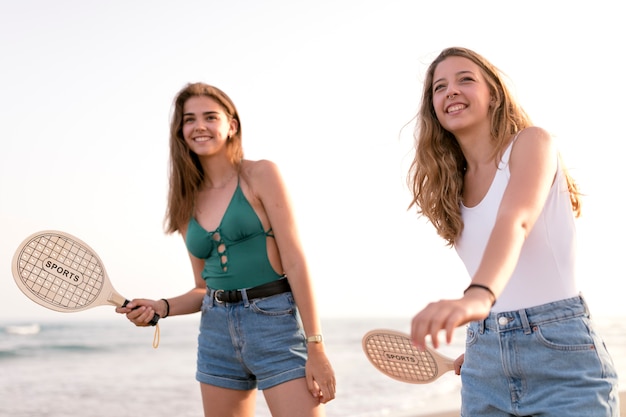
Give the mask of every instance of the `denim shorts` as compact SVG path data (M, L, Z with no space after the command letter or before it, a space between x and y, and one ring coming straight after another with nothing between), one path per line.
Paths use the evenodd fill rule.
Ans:
M547 417L615 417L619 415L618 379L615 368L603 341L596 333L584 299L580 296L517 311L491 313L487 319L470 323L467 330L465 359L461 369L462 385L462 417L542 416Z
M305 367L307 356L306 339L292 293L287 292L263 298L248 300L245 292L243 301L235 303L219 303L214 298L214 290L208 290L203 301L198 347L196 379L202 383L235 390L266 389L294 379L305 377Z

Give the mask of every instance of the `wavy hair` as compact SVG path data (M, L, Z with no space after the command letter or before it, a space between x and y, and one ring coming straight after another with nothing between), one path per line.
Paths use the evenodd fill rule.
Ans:
M494 147L494 160L497 165L512 136L532 124L527 114L515 100L507 87L499 70L482 56L469 49L458 47L452 47L443 50L428 67L424 83L420 108L415 118L416 124L414 133L415 143L415 155L408 172L407 181L413 197L408 209L416 205L418 214L426 217L434 226L438 234L447 241L448 246L453 246L463 229L463 224L460 207L463 189L464 174L466 169L466 160L457 141L453 135L442 127L437 118L433 103L433 78L436 67L446 58L454 56L469 59L479 67L488 85L494 104L490 109L490 132ZM580 214L580 195L577 185L564 167L572 207L578 218Z
M232 164L238 168L243 158L241 122L236 108L232 100L221 90L213 86L203 83L189 83L179 91L174 100L170 126L169 192L165 220L165 230L168 235L180 230L183 226L188 223L193 213L196 197L205 177L203 168L197 155L189 149L184 139L182 132L184 105L189 98L200 96L206 96L220 104L229 120L236 119L238 128L236 132L228 138L226 145L227 153Z

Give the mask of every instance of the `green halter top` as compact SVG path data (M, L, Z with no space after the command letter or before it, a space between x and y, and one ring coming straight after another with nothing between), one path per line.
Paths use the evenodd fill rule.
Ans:
M209 288L227 290L249 288L282 278L272 267L267 256L267 244L266 239L273 236L271 229L265 231L258 217L244 195L238 183L236 189L218 228L213 231L207 231L192 217L189 221L186 238L186 245L189 251L193 256L206 260L202 275Z

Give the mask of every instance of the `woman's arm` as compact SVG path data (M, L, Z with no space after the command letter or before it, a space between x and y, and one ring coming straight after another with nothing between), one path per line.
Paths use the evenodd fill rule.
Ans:
M275 238L284 272L288 279L301 317L304 330L307 337L322 334L321 324L318 314L314 291L302 245L300 240L291 202L284 183L277 166L272 162L263 160L255 162L250 172L251 186L257 198L261 201L270 224ZM332 400L335 395L335 379L333 370L325 355L323 343L308 343L309 359L307 363L307 380L309 384L309 388L313 395L319 396L320 390L323 394L319 401L326 402Z
M548 132L540 128L532 127L521 132L516 142L513 146L509 163L510 178L497 214L495 223L480 263L471 283L484 285L491 289L497 297L504 289L517 264L525 240L543 209L556 173L558 156L553 140Z
M508 282L517 264L524 242L534 225L543 208L556 174L558 156L553 140L548 132L540 128L532 127L521 132L516 142L513 146L509 162L510 178L497 213L495 224L488 241L480 264L472 279L472 284L478 284L489 288L496 298L501 293ZM450 342L455 328L471 321L486 318L494 301L490 292L479 287L471 287L461 299L443 300L430 304L413 318L411 332L413 342L419 347L425 346L425 336L430 336L434 346L438 347L438 332L445 329L447 342Z
M160 300L140 299L134 299L125 307L120 307L116 308L116 312L127 315L127 318L137 326L148 326L156 312L161 317L190 314L200 311L203 299L206 292L206 284L201 274L204 267L204 261L189 254L193 273L195 286L191 290L184 294L171 298L167 298L167 303L161 299ZM185 236L185 231L182 231L183 241Z

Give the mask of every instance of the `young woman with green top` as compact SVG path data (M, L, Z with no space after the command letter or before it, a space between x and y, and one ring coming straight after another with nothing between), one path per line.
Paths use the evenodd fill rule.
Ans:
M159 318L201 312L196 378L200 383L205 417L253 417L257 390L262 390L273 417L325 416L323 405L335 398L335 374L326 355L312 284L287 191L276 164L266 160L252 161L243 158L241 121L234 104L226 94L217 88L203 83L193 83L184 87L175 98L170 133L170 182L166 220L166 232L181 234L188 250L194 276L194 288L182 295L162 300L135 299L125 308L116 309L138 326L155 325Z

